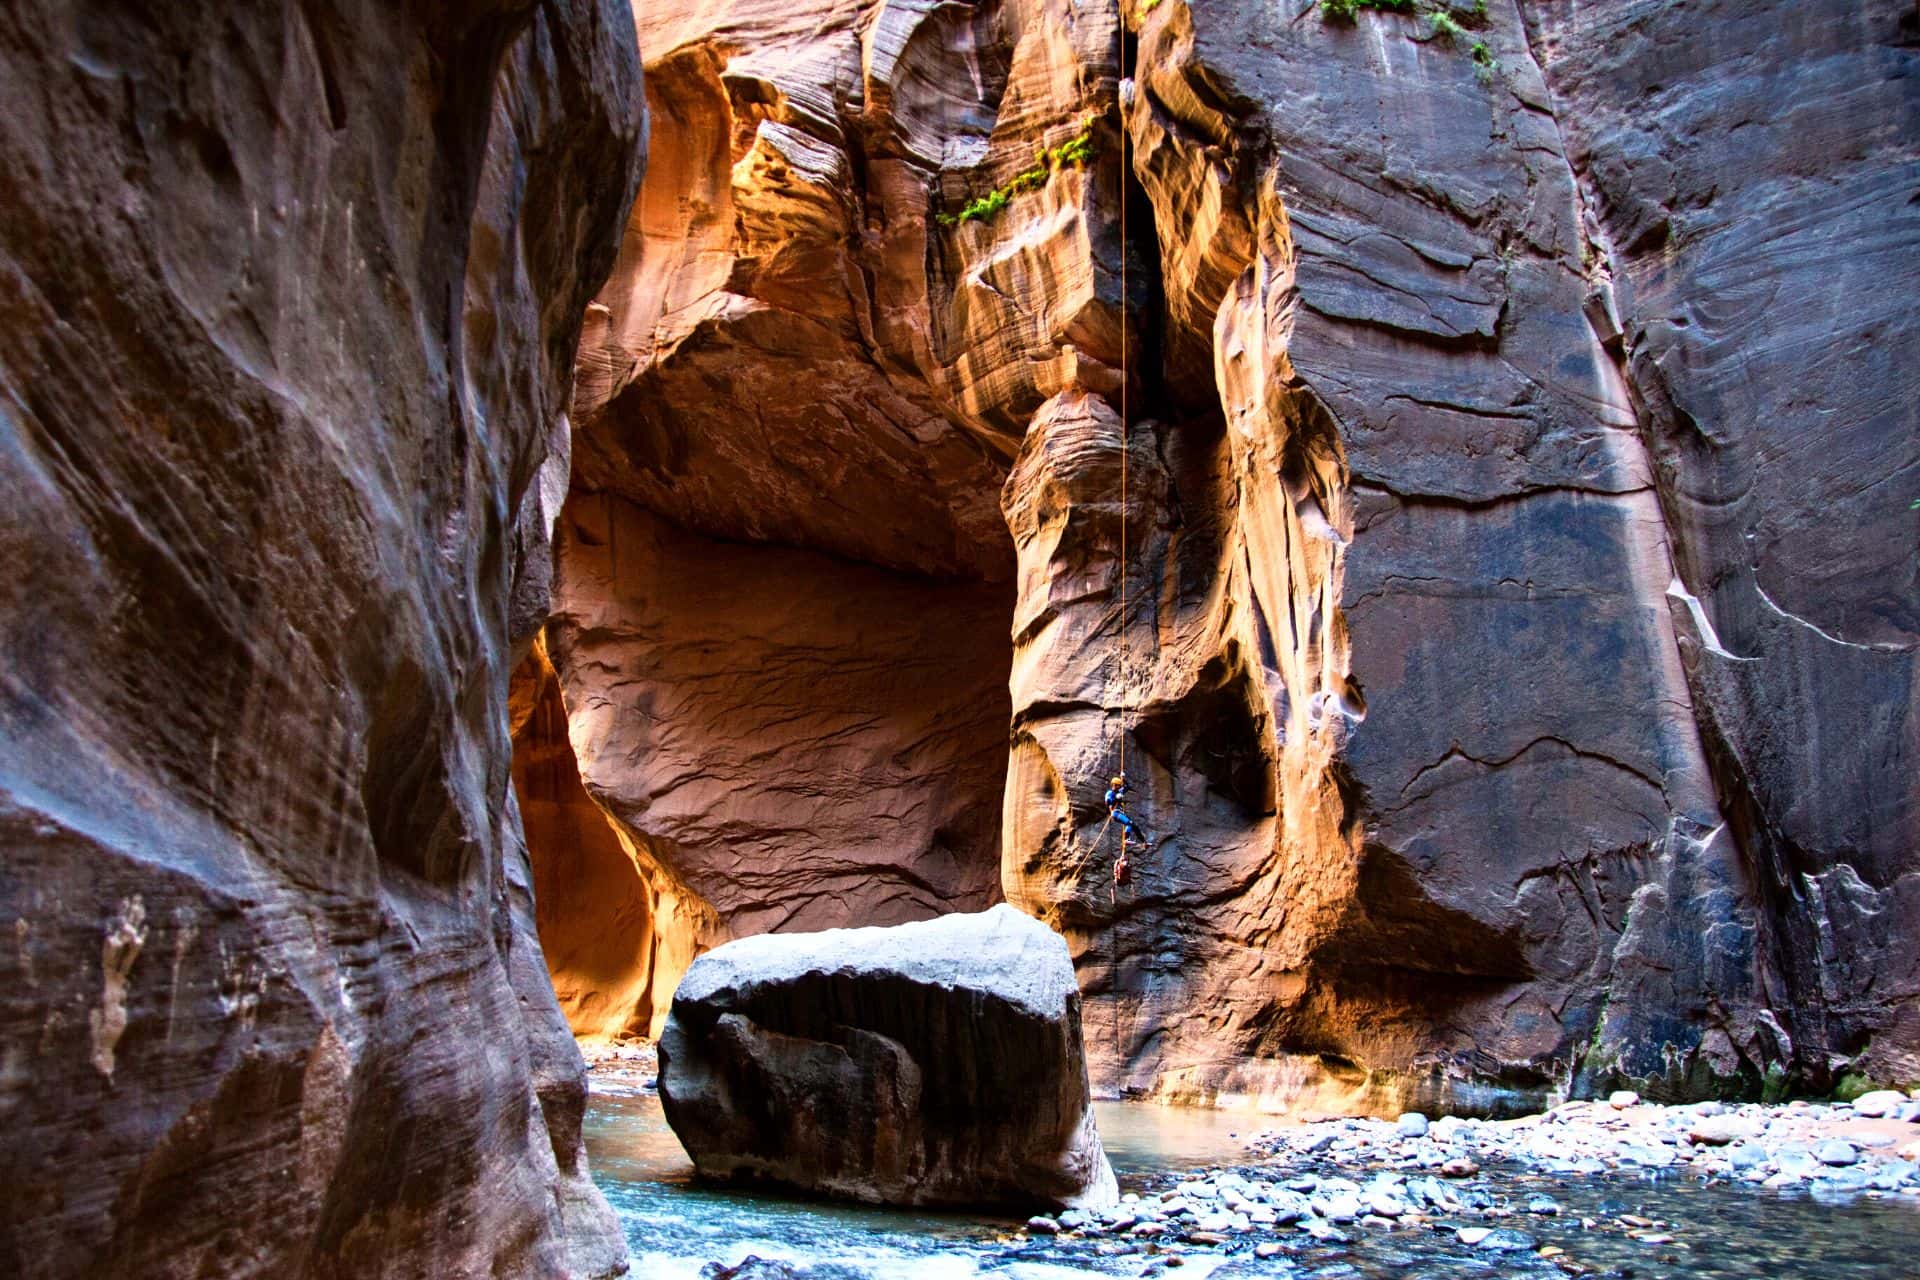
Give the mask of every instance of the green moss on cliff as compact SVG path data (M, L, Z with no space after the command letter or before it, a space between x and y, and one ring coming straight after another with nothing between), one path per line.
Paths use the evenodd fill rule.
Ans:
M990 220L1010 205L1015 195L1039 189L1060 170L1084 167L1096 154L1093 131L1098 119L1097 115L1089 115L1084 122L1080 132L1052 148L1036 147L1033 165L1017 174L1008 183L972 200L956 213L937 214L937 221L944 226L954 226L965 222Z
M1486 0L1475 0L1470 4L1437 4L1429 0L1320 0L1320 9L1324 22L1355 23L1361 10L1419 16L1425 19L1433 39L1457 46L1465 37L1469 28L1483 27L1488 19ZM1498 65L1486 40L1475 40L1469 48L1469 55L1476 65L1476 78L1487 83L1498 70Z

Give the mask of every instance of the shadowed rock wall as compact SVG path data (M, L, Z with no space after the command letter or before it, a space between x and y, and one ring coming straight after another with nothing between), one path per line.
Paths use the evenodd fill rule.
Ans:
M1848 1071L1884 1081L1920 1079L1920 575L1912 501L1920 494L1920 322L1905 298L1920 268L1920 91L1920 8L1897 1L1830 3L1692 6L1683 14L1649 3L1527 5L1528 28L1558 106L1594 240L1604 249L1629 375L1674 551L1671 612L1722 806L1766 914L1761 939L1794 1048L1780 1053L1810 1075ZM1642 973L1618 1016L1635 1036L1661 1035L1662 976Z
M728 936L862 924L891 925L997 899L995 807L1005 768L1008 591L1003 584L938 582L808 552L710 541L620 499L574 495L561 521L554 615L547 633L580 780L607 817L650 907L597 923L592 915L543 917L543 936L564 947L647 948L611 985L557 979L564 993L644 988L621 1023L582 1009L571 1018L576 1031L602 1035L657 1032L681 975L698 951ZM589 856L559 841L541 880L566 878L563 860Z
M565 432L570 369L582 311L608 266L640 164L642 117L630 19L613 3L398 5L345 3L10 5L0 22L0 552L10 566L0 594L0 1093L0 1270L9 1275L608 1275L624 1267L617 1225L586 1177L579 1138L585 1074L544 978L508 766L507 673L544 613L545 541L560 489L535 479Z

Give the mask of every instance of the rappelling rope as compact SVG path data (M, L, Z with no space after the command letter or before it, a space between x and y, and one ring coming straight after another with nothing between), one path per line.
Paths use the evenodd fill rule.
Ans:
M1130 545L1128 534L1130 429L1128 397L1130 378L1128 327L1129 312L1127 207L1129 79L1123 76L1116 88L1119 108L1120 148L1118 177L1120 285L1120 447L1120 526L1118 600L1120 704L1121 714L1117 744L1118 776L1125 778L1131 679L1127 594ZM1116 1070L1124 1078L1125 1056L1121 1023L1120 969L1122 950L1117 903L1121 868L1126 858L1128 838L1123 826L1110 896L1113 909L1110 968L1113 1006L1112 1021ZM1125 71L1126 32L1124 12L1119 30L1121 71Z
M1128 415L1129 367L1128 319L1129 311L1126 177L1128 136L1126 80L1122 80L1118 95L1120 100L1120 165L1118 181L1119 204L1121 305L1120 310L1120 363L1122 378L1120 393L1120 432L1121 454L1120 491L1120 529L1119 602L1121 719L1118 738L1118 774L1125 776L1131 676L1127 605L1129 555L1128 524L1129 419ZM1125 32L1124 19L1121 32L1123 61ZM1123 830L1122 843L1124 852L1125 835Z

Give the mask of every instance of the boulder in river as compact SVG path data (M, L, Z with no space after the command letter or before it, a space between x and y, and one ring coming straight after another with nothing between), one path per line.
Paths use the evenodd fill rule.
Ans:
M956 914L903 926L750 937L725 944L695 962L679 986L660 1041L660 1091L667 1119L705 1178L769 1181L872 1203L1087 1207L1114 1203L1118 1189L1093 1121L1081 1034L1080 996L1064 941L1044 925L1003 904L981 914Z
M1879 1090L1866 1093L1855 1099L1852 1104L1854 1114L1866 1118L1880 1118L1896 1112L1907 1100L1904 1094L1896 1090Z

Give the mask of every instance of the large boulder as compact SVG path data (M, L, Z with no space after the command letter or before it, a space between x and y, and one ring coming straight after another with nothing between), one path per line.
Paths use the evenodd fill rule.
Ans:
M660 1042L660 1088L668 1121L705 1177L768 1181L874 1203L1069 1206L1111 1203L1118 1191L1092 1116L1081 1034L1079 993L1065 943L1047 927L1003 904L981 914L954 914L902 926L762 936L727 943L693 963L677 991Z

